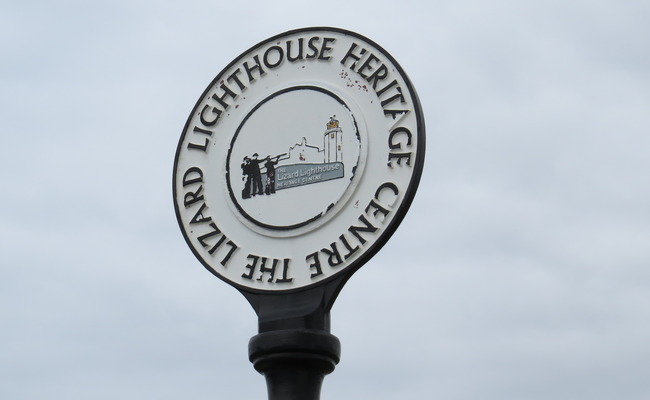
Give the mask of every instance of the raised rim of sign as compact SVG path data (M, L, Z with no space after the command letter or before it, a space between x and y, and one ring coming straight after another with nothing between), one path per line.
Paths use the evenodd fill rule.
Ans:
M174 160L172 178L172 197L176 218L183 236L188 246L194 255L209 272L225 282L241 291L252 293L279 295L292 292L297 292L311 289L343 277L343 283L376 254L390 239L405 217L414 199L422 175L426 146L424 118L419 98L410 79L401 66L384 48L372 40L362 35L342 28L320 26L294 29L273 36L259 42L241 53L222 69L207 86L198 99L191 111L184 125L177 147ZM289 35L300 33L318 31L330 31L355 37L377 48L384 56L388 58L404 80L413 101L413 110L416 115L417 127L417 141L416 156L410 181L402 201L393 218L378 239L356 260L343 270L319 281L305 286L278 291L265 290L248 287L229 280L212 270L211 266L203 259L194 247L183 226L177 201L176 181L178 160L180 155L183 141L192 117L209 91L219 80L223 74L250 52L263 45Z

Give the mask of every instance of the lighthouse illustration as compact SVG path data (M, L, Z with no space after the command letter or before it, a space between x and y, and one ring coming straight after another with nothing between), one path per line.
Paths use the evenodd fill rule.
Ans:
M324 134L324 162L327 163L341 161L343 160L342 155L342 130L339 125L339 121L335 119L336 115L330 117L330 121L326 124L327 128Z
M300 142L289 146L287 152L273 156L269 155L261 159L257 153L244 157L241 167L244 186L242 193L242 199L246 199L260 195L270 195L279 190L323 182L344 177L343 148L343 131L334 114L326 124L326 128L323 134L323 149L308 143L307 136L303 136Z

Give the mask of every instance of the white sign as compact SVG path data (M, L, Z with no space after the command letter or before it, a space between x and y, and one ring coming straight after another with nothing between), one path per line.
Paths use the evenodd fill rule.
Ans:
M357 269L379 250L400 223L412 200L420 178L424 156L424 126L422 112L414 88L396 61L378 45L355 33L333 28L306 28L285 33L266 40L239 56L217 76L203 93L189 116L178 145L174 167L173 188L176 214L184 237L196 256L208 270L236 287L251 291L272 292L293 290L323 283L340 274Z

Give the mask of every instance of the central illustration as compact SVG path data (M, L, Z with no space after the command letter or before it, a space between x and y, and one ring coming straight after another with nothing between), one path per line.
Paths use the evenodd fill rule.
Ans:
M241 199L248 199L257 196L270 196L280 190L342 178L345 176L343 158L343 131L335 115L330 117L323 134L323 141L317 145L309 143L304 136L299 143L289 144L286 152L280 154L261 156L257 152L243 158L241 165L244 187L241 193Z
M351 108L336 93L313 86L294 86L270 94L247 110L237 127L230 144L226 158L226 172L225 179L229 197L238 215L248 227L263 234L284 235L295 235L318 228L341 210L354 191L364 168L364 141L363 126L358 123Z

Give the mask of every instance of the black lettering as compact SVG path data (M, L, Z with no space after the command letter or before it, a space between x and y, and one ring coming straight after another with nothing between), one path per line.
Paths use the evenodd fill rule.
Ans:
M228 253L223 259L221 262L220 262L222 266L226 266L226 265L235 251L239 248L238 247L235 243L230 240L226 243L226 244L231 247L231 248Z
M198 238L199 243L204 247L208 247L209 246L205 241L205 239L207 239L211 237L216 235L221 234L221 232L218 228L214 222L213 222L209 224L211 228L213 228L214 229L210 232L199 237Z
M221 245L226 239L226 235L222 235L218 241L216 243L208 252L212 255Z
M369 84L372 84L373 89L376 90L377 85L379 81L385 79L388 75L388 68L383 64L381 64L370 76L366 78Z
M270 273L270 277L267 282L272 282L275 273L275 269L279 260L273 258L273 262L271 267L270 268L266 268L267 257L262 257L262 262L260 266L260 275L258 279L256 280L261 281L262 281L265 273L268 272Z
M237 68L231 75L227 77L227 81L230 82L234 80L238 86L240 90L244 90L245 88L245 86L241 81L237 75L241 73L241 69L239 68Z
M303 59L303 45L304 39L299 37L298 42L298 55L294 57L291 54L291 47L293 42L291 41L287 41L286 46L287 44L287 58L289 62L294 62L298 60Z
M293 278L289 278L288 276L288 272L290 260L289 258L285 258L283 261L283 269L282 278L276 280L276 283L287 283L292 282Z
M325 56L325 53L331 51L332 49L333 48L327 46L329 42L330 43L333 42L337 39L333 38L325 38L327 37L323 38L323 43L321 47L320 53L318 57L319 60L323 60L327 61L332 57L330 56Z
M390 211L380 205L373 200L371 200L369 204L365 209L364 211L368 214L370 209L372 208L375 210L371 213L376 219L379 212L383 215L382 222L386 217Z
M221 260L221 264L225 267L228 262L232 256L232 255L239 247L231 240L229 240L227 244L225 245L230 246L230 250L226 256Z
M318 256L318 252L316 252L306 256L306 261L309 262L310 257L313 261L312 263L307 266L312 269L312 273L310 277L313 279L314 278L318 276L323 274L320 261Z
M330 251L329 249L325 248L321 249L321 253L322 252L329 256L328 257L328 262L331 267L334 267L341 264L343 261L340 254L338 250L335 242L333 242L330 246L332 250Z
M188 143L187 147L188 149L199 150L205 152L207 152L207 148L209 144L209 139L206 138L204 143L202 144Z
M388 206L392 206L394 203L399 193L399 189L398 188L394 183L390 182L385 182L387 183L382 184L377 190L375 194L375 199L379 201L381 201L380 196L381 198L381 194L384 190L388 190L392 191L395 196L395 199L389 204L383 202L383 204L387 204Z
M379 60L374 54L370 53L368 57L364 62L359 68L357 71L361 77L362 77L367 80L368 76L364 74L363 70L368 69L373 70L373 67L370 66L370 63L374 61L379 61Z
M184 196L184 204L185 208L187 208L196 203L204 200L204 195L200 194L202 190L202 185L194 192L187 192Z
M253 275L257 264L260 257L255 255L250 254L246 257L251 260L252 260L252 264L250 263L244 267L249 269L248 273L241 274L242 278L251 280L253 279Z
M249 83L253 82L255 79L252 74L253 71L257 70L259 73L260 77L266 74L262 67L259 60L259 56L255 55L253 58L256 64L251 67L249 67L248 62L244 62L243 64L244 68L246 71L249 81Z
M195 126L193 130L194 133L198 133L203 134L210 136L212 135L212 131L206 129L200 128L197 126Z
M263 60L264 64L267 68L272 69L280 65L282 62L284 55L283 49L281 47L277 46L273 46L266 50L263 56ZM274 63L270 63L269 60L269 55L272 50L276 51L278 54L277 53L278 60Z
M396 94L385 100L381 102L381 106L383 107L398 99L399 99L401 103L405 103L405 101L404 97L402 93L401 87L397 86L396 89L398 92L398 94Z
M318 48L315 46L314 42L317 42L321 38L317 36L313 36L315 37L310 38L308 42L308 46L311 51L312 49L312 54L307 54L305 58L310 59L316 58L319 52Z
M397 115L400 114L404 114L408 112L410 110L388 110L384 109L384 114L387 115L391 115L393 119L396 119Z
M185 173L183 176L183 187L185 187L191 184L198 183L202 183L203 181L203 174L201 169L197 167L190 167ZM190 176L190 174L196 174L199 176L188 180Z
M354 248L351 247L347 240L347 239L344 234L339 237L339 238L345 247L348 251L349 252L343 256L346 260L359 250L359 246L355 246Z
M225 110L229 109L229 104L225 102L225 97L230 97L234 100L237 96L238 95L234 92L224 84L222 83L219 87L225 92L220 96L219 96L215 93L211 96L214 100L218 102L223 108Z
M397 81L395 80L394 80L378 91L376 91L377 96L379 97L389 89L394 86L397 85Z
M356 66L356 62L360 60L362 56L366 53L366 49L361 49L361 50L358 55L354 53L354 51L357 47L356 43L352 43L351 47L350 48L344 57L340 62L341 64L345 65L345 64L349 57L355 60L350 67L350 69L354 70Z
M205 114L206 110L210 108L210 106L206 104L201 111L199 115L200 115L200 119L201 123L205 126L214 126L220 117L222 112L222 111L216 108L217 107L212 107L212 113L217 115L215 116L213 120L208 120L205 116Z
M390 132L389 137L388 144L389 142L389 148L392 150L398 149L402 149L400 142L394 143L394 137L401 133L407 135L406 146L410 146L412 141L412 136L411 131L404 127L398 127Z
M409 166L411 165L411 154L410 152L408 153L390 153L389 152L387 165L392 168L393 166L392 161L393 159L397 159L397 164L401 166L402 166L402 162L401 164L402 159L406 159L406 165Z
M210 225L213 230L197 238L200 244L206 249L209 245L205 240L209 238L218 235L222 233L213 221ZM221 235L221 236L217 243L211 247L208 251L211 255L217 250L226 239L225 235Z
M366 219L364 215L360 215L359 220L366 226L350 226L347 230L351 233L359 240L361 244L365 244L366 240L358 232L363 232L374 233L377 229Z
M205 217L203 214L204 209L207 208L206 203L202 203L202 204L195 214L191 221L190 220L190 224L193 224L204 223L212 221L212 218L209 216Z

